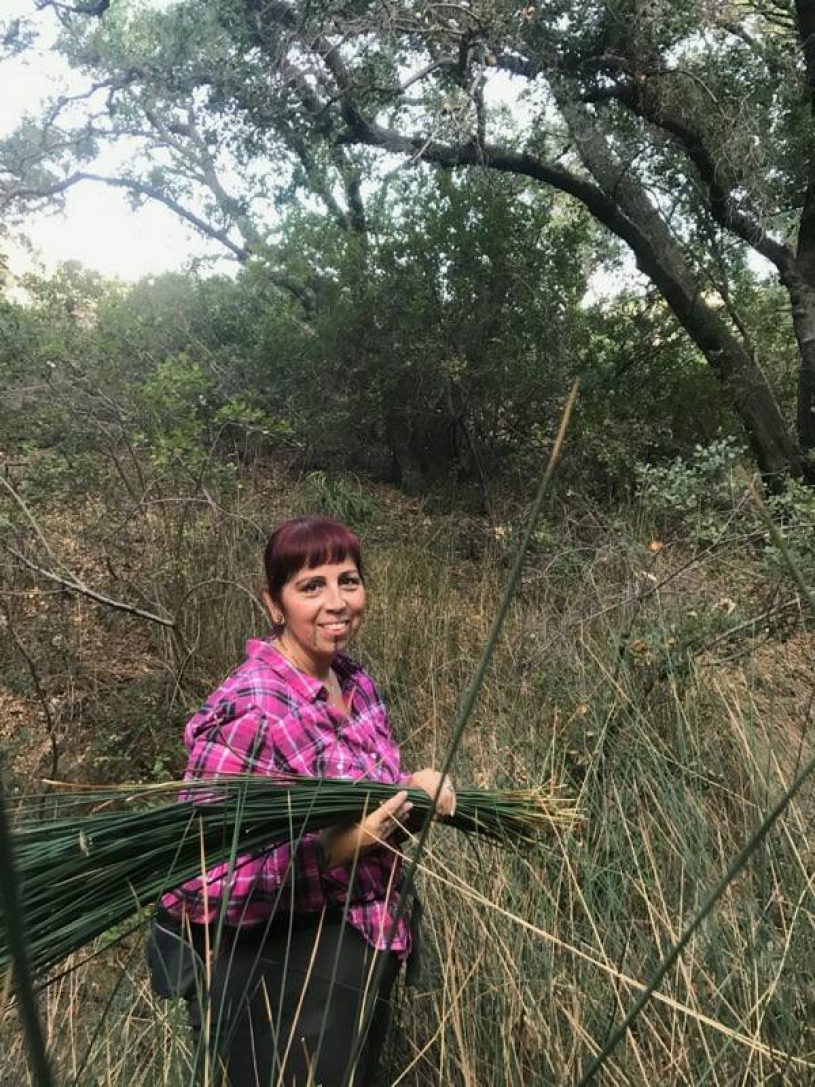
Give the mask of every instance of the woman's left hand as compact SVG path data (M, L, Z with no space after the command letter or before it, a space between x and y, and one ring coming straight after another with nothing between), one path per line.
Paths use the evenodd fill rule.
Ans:
M442 776L437 770L426 768L412 774L407 784L411 787L422 789L432 800L438 794L436 801L436 816L441 817L449 817L455 814L456 806L456 798L455 789L449 776L445 775L442 782Z

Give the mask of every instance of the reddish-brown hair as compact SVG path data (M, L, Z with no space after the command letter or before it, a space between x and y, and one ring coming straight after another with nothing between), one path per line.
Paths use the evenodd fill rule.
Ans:
M352 560L362 577L360 542L357 536L341 523L330 517L319 515L309 515L290 519L279 526L270 538L265 548L264 563L268 590L273 600L279 602L282 588L302 568L311 569L327 563L338 563L348 559Z

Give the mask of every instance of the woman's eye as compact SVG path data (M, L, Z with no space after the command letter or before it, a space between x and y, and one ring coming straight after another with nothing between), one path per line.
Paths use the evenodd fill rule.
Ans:
M352 588L356 587L361 583L359 577L349 577L342 579L341 584L346 587L350 587Z
M302 591L308 593L312 593L319 589L320 585L319 582L308 582L302 587Z

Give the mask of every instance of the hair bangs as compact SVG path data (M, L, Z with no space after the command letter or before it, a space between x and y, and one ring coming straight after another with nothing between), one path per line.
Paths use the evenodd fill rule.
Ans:
M283 523L271 536L265 550L264 561L268 591L274 599L279 599L280 593L285 584L302 569L311 569L324 564L339 563L347 559L353 560L361 576L362 570L360 544L358 537L344 525L329 516L310 515L291 519Z

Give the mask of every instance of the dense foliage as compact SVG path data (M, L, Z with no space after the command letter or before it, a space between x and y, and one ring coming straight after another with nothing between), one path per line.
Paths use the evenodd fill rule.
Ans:
M430 450L461 446L467 409L450 380L427 379L425 352L415 379L417 326L427 326L426 289L459 311L458 328L443 320L430 355L445 354L448 370L497 368L493 358L470 359L479 343L545 367L548 357L530 358L524 339L548 305L548 341L568 344L551 306L551 282L557 280L567 314L575 286L552 235L542 253L537 241L542 209L576 223L588 215L604 239L624 246L702 357L738 416L759 467L772 480L787 472L811 480L815 427L815 125L815 17L810 2L736 5L684 0L677 4L616 0L572 9L558 0L520 8L504 3L357 5L244 0L180 0L168 5L111 3L73 7L46 0L38 7L58 14L62 28L56 47L88 88L55 101L42 116L29 118L0 146L0 194L5 207L22 213L82 182L122 188L135 202L160 201L240 262L260 265L266 285L293 305L292 315L312 331L318 354L324 333L350 336L376 360L370 396L417 394L424 420L407 398L405 418L385 426L406 480L421 475ZM782 352L792 363L794 390L779 384L750 316L748 257L757 257L776 276L785 312ZM434 276L417 266L418 281L399 280L412 303L384 309L377 285L395 298L380 243L383 209L406 225L404 261L423 234ZM443 204L454 190L473 214L447 217L466 238L459 254L449 252ZM379 357L379 328L405 324L398 348ZM447 185L431 180L421 161L472 175ZM439 213L410 240L410 219L416 202ZM36 24L7 28L6 50L19 51ZM337 304L341 284L357 304L349 322ZM583 265L587 231L573 248L574 271ZM447 283L448 262L459 256L460 283ZM489 432L502 429L497 420L480 420ZM495 194L485 217L485 193Z
M80 487L108 464L132 497L161 482L194 490L206 481L229 485L237 462L272 457L308 470L350 471L397 482L410 491L462 483L477 504L488 503L492 480L503 484L539 470L566 391L576 376L584 388L568 471L596 494L631 486L635 462L688 453L696 443L743 431L701 358L658 298L624 292L608 302L592 302L587 292L596 238L586 217L512 179L485 174L402 178L377 209L375 237L361 262L358 244L304 209L292 214L285 227L290 261L321 269L321 304L306 323L296 303L279 295L261 263L251 262L235 277L172 274L127 287L70 264L50 278L27 277L24 297L3 301L0 366L7 391L0 417L9 455L26 460L28 485L38 488Z

